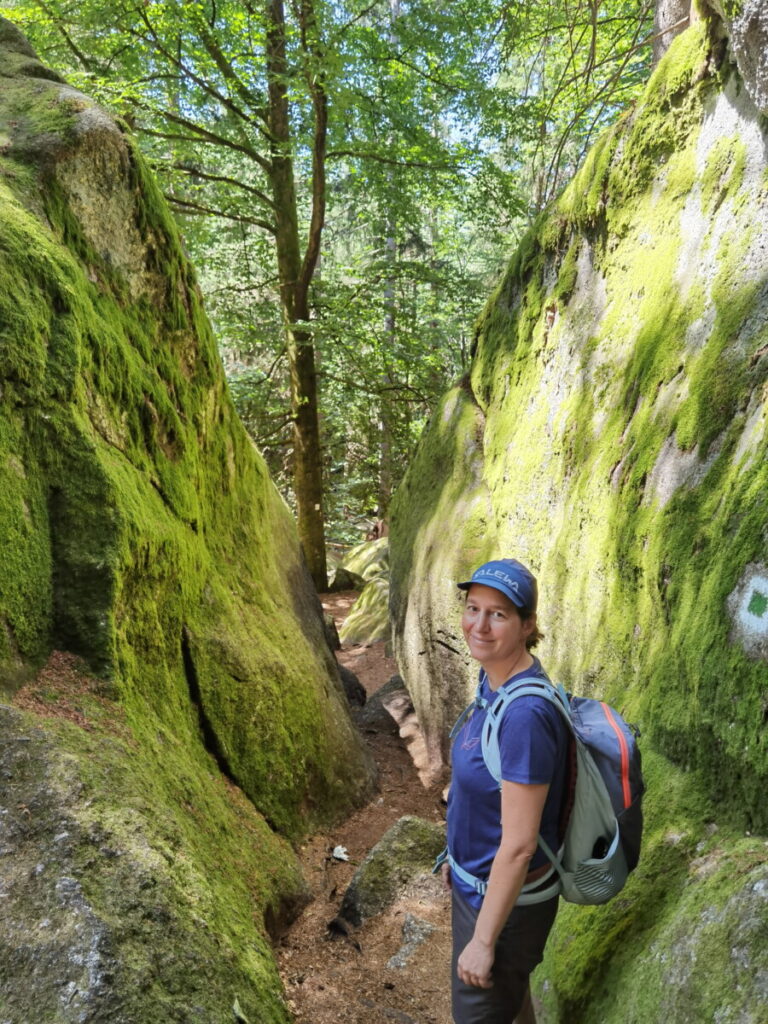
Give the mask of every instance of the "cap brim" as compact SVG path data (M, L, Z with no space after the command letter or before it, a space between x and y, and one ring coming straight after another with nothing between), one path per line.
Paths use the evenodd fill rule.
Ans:
M456 584L459 590L467 591L472 585L485 586L494 589L506 596L518 609L524 609L526 605L517 594L506 589L494 581L483 582L479 581L468 581Z

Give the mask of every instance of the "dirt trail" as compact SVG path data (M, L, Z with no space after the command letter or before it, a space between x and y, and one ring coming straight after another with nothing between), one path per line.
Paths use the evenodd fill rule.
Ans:
M373 801L330 832L313 837L300 851L305 876L312 890L313 900L279 944L278 961L289 1004L298 1024L451 1024L448 964L450 951L448 900L436 877L426 876L417 880L388 911L368 921L347 936L329 932L328 925L335 917L355 868L381 836L401 816L411 813L432 821L444 820L440 782L425 786L419 777L420 733L412 715L399 727L363 733L379 768L379 792ZM394 660L386 656L383 643L337 651L339 662L354 671L370 696L398 671ZM323 595L323 605L339 626L355 598L354 594ZM427 937L411 951L404 946L415 922L418 931L430 931ZM350 858L349 863L332 859L331 851L338 845L345 847Z

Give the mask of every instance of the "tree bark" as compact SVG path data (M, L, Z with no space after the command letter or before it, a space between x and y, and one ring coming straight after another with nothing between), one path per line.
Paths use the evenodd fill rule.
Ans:
M673 39L689 25L692 4L692 0L656 0L654 20L653 62L655 66L669 47Z
M383 392L379 404L379 459L377 509L377 518L383 520L387 518L393 487L392 446L392 425L387 404L389 396ZM385 259L388 270L384 286L384 304L385 308L384 329L385 345L394 351L396 343L396 318L395 265L397 258L396 228L394 217L390 214L387 219L385 246ZM400 0L389 0L390 12L390 22L389 41L394 51L397 45L396 23L401 12ZM391 170L386 177L391 189L395 174ZM386 373L384 383L391 383L390 375ZM384 358L386 366L386 351Z
M322 459L320 439L314 344L310 327L309 288L317 262L324 219L325 185L324 172L327 105L319 74L313 74L313 99L315 115L315 136L313 158L313 208L306 252L303 261L301 255L294 171L291 142L284 6L282 0L269 0L266 9L268 27L265 52L268 80L268 124L271 146L269 177L275 209L276 247L280 295L287 342L293 427L293 477L299 536L311 575L318 591L327 589L327 576L323 508ZM301 4L303 39L307 29L314 30L313 8L310 0Z

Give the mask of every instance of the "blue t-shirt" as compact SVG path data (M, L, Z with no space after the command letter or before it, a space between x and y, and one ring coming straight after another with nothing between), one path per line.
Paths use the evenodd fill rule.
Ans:
M481 735L487 709L475 709L455 738L452 750L452 777L448 800L447 825L448 847L457 863L478 878L487 879L501 840L501 796L498 784L487 770L482 754ZM566 767L568 743L567 727L559 711L545 697L523 696L509 704L502 717L498 733L503 780L525 784L549 784L550 788L546 799L539 831L552 849L557 849L559 844L558 832ZM454 874L452 881L460 893L476 908L480 907L483 898ZM535 657L534 664L528 669L513 676L508 682L529 677L548 678ZM481 673L482 687L481 695L491 706L498 695L489 686L485 673ZM531 870L549 862L542 850L538 847L529 865Z

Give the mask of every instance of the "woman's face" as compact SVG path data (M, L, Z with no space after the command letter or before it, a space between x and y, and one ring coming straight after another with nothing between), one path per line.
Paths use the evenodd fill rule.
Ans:
M513 667L526 650L526 640L535 627L535 616L524 620L520 616L518 609L504 594L494 588L479 584L473 584L468 591L462 619L462 629L471 654L487 670L489 666Z

